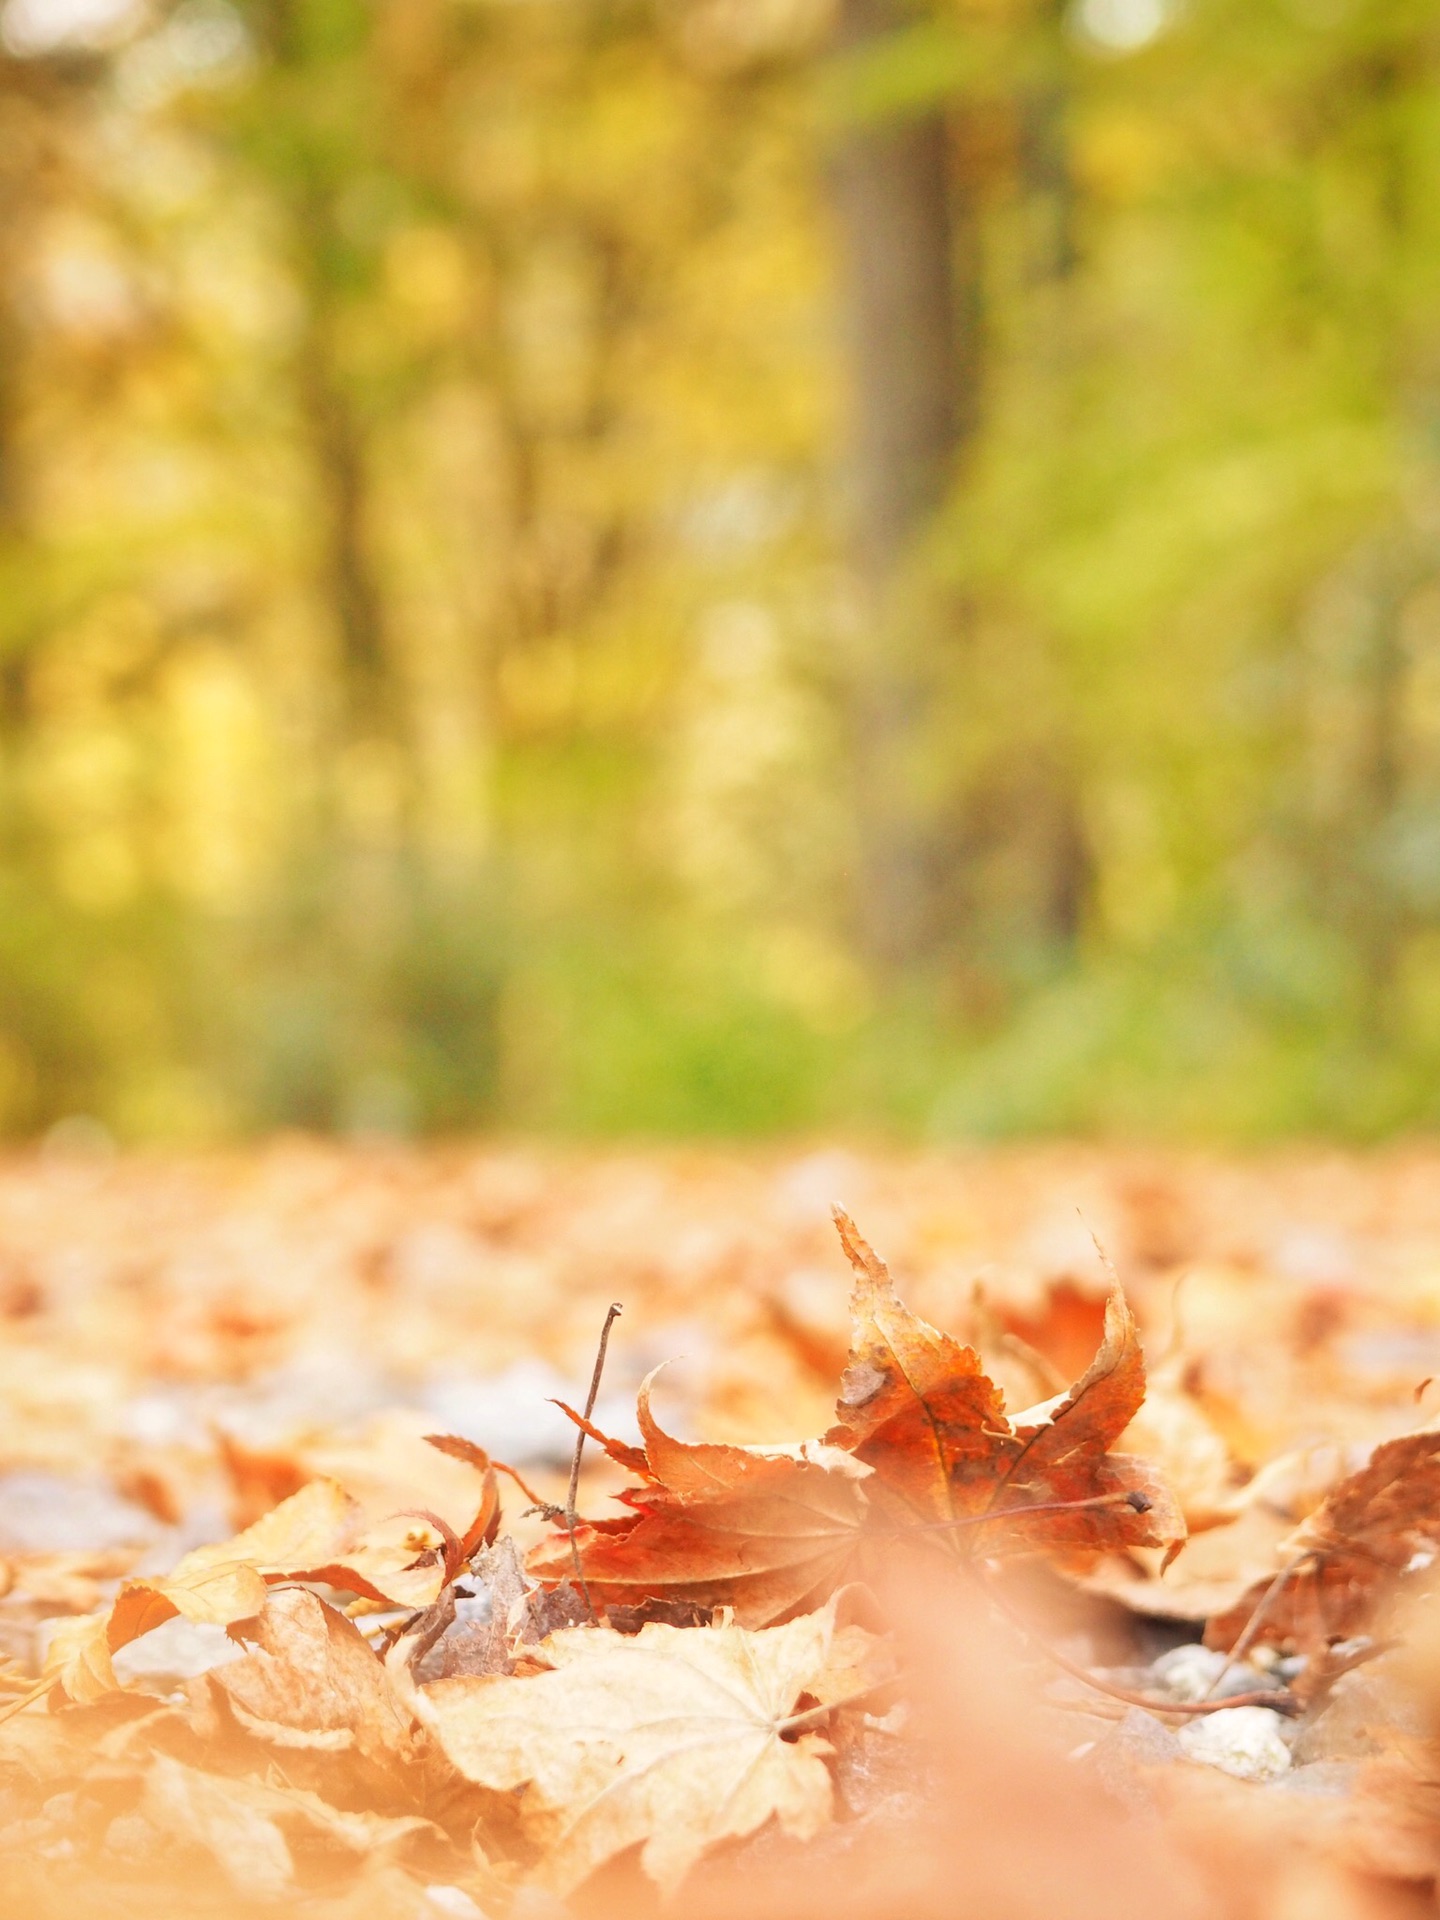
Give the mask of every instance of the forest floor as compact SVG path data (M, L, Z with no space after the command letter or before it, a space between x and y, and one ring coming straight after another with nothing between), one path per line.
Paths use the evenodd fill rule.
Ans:
M298 1911L334 1917L535 1914L563 1896L579 1911L643 1912L654 1880L699 1912L732 1910L738 1871L751 1912L939 1915L963 1863L981 1912L1290 1914L1380 1915L1429 1907L1440 1856L1440 1648L1426 1583L1440 1521L1440 1148L1296 1149L1250 1158L1061 1145L909 1154L821 1147L583 1152L525 1146L355 1149L290 1139L252 1152L189 1158L16 1154L0 1169L0 1866L37 1914ZM619 1302L579 1488L580 1532L564 1516L576 1429L609 1305ZM705 1728L699 1774L636 1705L644 1653L666 1704ZM889 1264L903 1307L862 1247L849 1264L830 1215L839 1203ZM890 1588L909 1529L967 1594L940 1593L928 1562ZM699 1697L722 1683L746 1701L739 1747ZM660 1363L652 1424L635 1424L640 1383ZM774 1514L802 1500L805 1559ZM1045 1519L995 1525L1042 1486ZM1141 1349L1110 1295L1116 1275L1133 1310ZM1041 1481L1015 1476L1049 1447ZM772 1449L824 1434L802 1457Z

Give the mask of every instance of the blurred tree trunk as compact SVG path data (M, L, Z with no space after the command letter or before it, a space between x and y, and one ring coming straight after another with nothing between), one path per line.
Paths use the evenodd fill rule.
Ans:
M1009 919L1013 902L986 902L993 876L1008 860L1025 868L1028 937L1057 952L1073 943L1083 917L1091 872L1069 742L1044 736L1041 716L1017 713L1013 744L964 785L935 749L930 710L942 685L964 671L965 611L926 577L923 534L963 470L966 449L979 428L988 334L981 273L979 219L983 190L995 165L1012 167L1023 226L1021 273L1033 327L1029 358L1060 395L1064 385L1066 331L1060 310L1076 260L1075 200L1066 133L1068 90L1059 42L1062 8L1046 0L1036 21L1037 47L1049 47L1042 78L1022 88L998 117L1011 125L1010 152L995 137L996 111L934 102L903 114L852 121L832 158L831 195L840 244L840 288L851 359L850 511L864 627L853 717L859 931L876 975L893 979L943 958L966 963L958 949L994 905ZM836 47L851 62L878 56L907 25L906 0L840 0Z
M1406 600L1427 573L1426 559L1411 551L1404 538L1379 543L1367 566L1362 619L1356 638L1353 693L1356 733L1353 784L1348 807L1350 830L1344 855L1343 902L1361 978L1360 1033L1367 1043L1380 1047L1398 1034L1396 993L1405 923L1403 886L1398 886L1389 841L1404 800L1405 662L1402 622Z
M1048 72L1021 94L1018 106L1019 166L1026 249L1024 262L1030 313L1028 352L1037 377L1048 384L1055 437L1062 441L1069 428L1064 411L1073 338L1072 285L1079 260L1076 189L1068 130L1071 85L1061 54L1068 0L1043 0L1039 25L1049 44ZM1083 810L1077 750L1069 717L1052 722L1053 737L1039 754L1022 748L1022 770L1030 776L1036 798L1036 842L1025 863L1033 875L1035 906L1031 921L1037 939L1055 956L1068 955L1079 941L1096 876ZM1071 707L1063 695L1056 703L1063 716Z
M285 83L281 127L271 127L267 153L270 183L289 225L291 263L305 307L293 363L294 393L320 506L317 584L334 620L340 647L345 730L350 740L398 739L402 732L387 642L385 597L372 551L366 429L339 346L346 273L359 280L357 250L343 233L336 202L348 174L363 158L365 129L355 132L355 149L335 148L335 129L307 111L308 105L338 74L301 0L258 0L251 23L260 45Z
M947 115L938 103L903 115L852 120L837 143L829 175L840 250L840 294L851 362L850 510L865 633L854 714L855 795L859 819L858 921L870 961L883 974L900 972L923 955L933 935L930 831L920 765L926 704L926 616L903 603L907 565L920 535L948 491L958 450L976 425L981 333L973 206L955 186ZM862 62L906 24L900 0L840 0L836 45L844 58Z
M1079 261L1076 227L1076 191L1067 126L1071 87L1062 54L1069 0L1041 0L1038 25L1048 52L1047 70L1022 93L1018 106L1019 162L1027 238L1026 263L1030 283L1058 285L1069 279Z
M841 238L841 289L853 368L852 462L856 549L870 584L883 592L919 530L944 496L958 439L974 415L976 328L962 324L973 288L958 288L953 260L958 213L951 178L949 131L942 111L930 109L909 117L862 121L849 127L832 158L832 192ZM878 48L899 23L893 0L840 0L840 42L846 52L861 56Z
M20 394L21 346L20 331L12 292L17 268L15 238L18 209L6 178L0 174L0 546L9 541L21 524L21 491L16 442ZM4 113L4 96L0 91L0 116Z
M333 347L334 318L317 257L323 250L319 210L310 208L302 239L309 256L308 310L297 356L297 384L322 502L321 571L325 596L333 612L341 647L345 696L350 730L355 737L387 737L396 734L398 717L388 670L384 602L372 560L367 525L367 483L363 429L336 366Z

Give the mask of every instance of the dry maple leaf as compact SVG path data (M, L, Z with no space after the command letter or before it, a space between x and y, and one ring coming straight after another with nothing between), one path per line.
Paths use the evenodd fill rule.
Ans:
M587 1585L605 1603L628 1605L652 1598L734 1608L743 1626L762 1627L821 1604L852 1570L866 1512L864 1487L869 1470L839 1450L815 1441L794 1449L763 1449L679 1441L659 1427L651 1408L652 1373L640 1387L636 1416L646 1443L644 1452L597 1437L628 1465L641 1461L648 1483L618 1496L637 1512L613 1521L582 1524L574 1538ZM527 1569L539 1579L558 1582L573 1575L569 1533L561 1532L540 1545L527 1560Z
M514 1540L504 1535L477 1555L466 1577L466 1593L457 1597L452 1589L434 1607L413 1620L385 1654L387 1668L402 1663L418 1680L427 1682L458 1675L510 1675L532 1647L555 1629L587 1623L590 1612L572 1586L547 1587L525 1575ZM696 1624L688 1618L671 1624Z
M1108 1303L1101 1350L1075 1387L1012 1423L975 1350L927 1325L899 1301L886 1267L838 1210L840 1237L855 1270L852 1345L833 1426L823 1439L788 1450L680 1442L659 1428L650 1407L651 1374L640 1390L637 1413L644 1450L611 1440L571 1412L619 1463L643 1473L646 1484L618 1496L636 1514L591 1524L553 1535L530 1555L529 1571L550 1582L569 1578L577 1556L588 1587L607 1604L630 1604L648 1597L734 1607L743 1625L767 1625L819 1604L840 1583L863 1572L868 1552L918 1538L956 1559L1035 1551L1098 1553L1123 1547L1172 1546L1184 1538L1184 1522L1168 1490L1143 1462L1107 1451L1144 1401L1144 1364L1132 1315L1117 1289Z
M1440 1431L1426 1430L1377 1445L1368 1463L1335 1486L1321 1504L1280 1546L1281 1570L1272 1578L1257 1580L1237 1603L1211 1620L1204 1637L1207 1645L1226 1651L1241 1639L1310 1655L1367 1630L1377 1608L1406 1572L1430 1567L1440 1549Z
M1132 1546L1170 1546L1184 1539L1185 1525L1172 1496L1142 1460L1108 1452L1145 1400L1145 1369L1133 1316L1117 1287L1107 1301L1103 1343L1087 1371L1068 1392L1011 1420L974 1350L929 1326L900 1301L886 1267L843 1212L836 1208L836 1224L856 1277L852 1298L852 1344L833 1427L825 1438L874 1469L867 1491L874 1511L899 1532L927 1527L949 1537L956 1553L989 1555L1033 1549L1097 1552Z
M829 1821L833 1805L826 1742L808 1729L825 1710L801 1702L832 1700L831 1669L837 1665L850 1683L864 1664L860 1640L875 1652L875 1680L883 1678L881 1644L855 1628L836 1633L833 1607L754 1633L736 1625L685 1628L650 1623L632 1638L593 1626L554 1633L538 1650L552 1670L521 1678L454 1678L424 1689L422 1710L451 1762L468 1780L497 1792L525 1789L520 1805L526 1836L543 1851L535 1879L550 1891L567 1894L613 1855L639 1844L641 1866L671 1892L705 1850L723 1840L749 1834L773 1816L788 1834L809 1839Z

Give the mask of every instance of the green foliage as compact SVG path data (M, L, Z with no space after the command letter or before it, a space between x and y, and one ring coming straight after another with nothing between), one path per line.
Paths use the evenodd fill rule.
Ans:
M1075 6L933 0L878 50L834 56L817 9L569 0L181 0L86 54L15 37L0 69L0 777L0 1128L19 1134L86 1111L127 1137L207 1138L265 1126L455 1130L478 1124L598 1132L1106 1130L1253 1137L1296 1128L1362 1135L1440 1115L1440 85L1440 28L1413 0L1085 0ZM985 340L976 429L908 580L909 639L869 631L847 582L839 475L849 401L825 178L843 128L947 106ZM899 973L875 965L858 932L855 689L878 649L905 644L927 695L907 776L932 830L938 923Z

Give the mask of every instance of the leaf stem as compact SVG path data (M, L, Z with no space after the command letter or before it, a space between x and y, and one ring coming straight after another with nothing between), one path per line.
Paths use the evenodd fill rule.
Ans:
M0 1705L0 1723L7 1721L27 1708L48 1692L56 1683L54 1676L44 1676L37 1683L18 1697Z
M557 1519L562 1516L561 1511L532 1489L518 1471L507 1463L496 1459L491 1462L496 1471L506 1474L519 1488L535 1509L549 1519Z
M895 1677L890 1677L831 1702L819 1704L803 1711L783 1717L776 1725L776 1731L783 1735L799 1732L821 1723L826 1717L872 1696L895 1684Z
M1204 1697L1209 1699L1228 1674L1246 1655L1258 1636L1261 1627L1289 1580L1317 1556L1312 1550L1304 1553L1280 1569L1251 1613L1244 1628L1227 1652L1225 1663L1217 1673Z
M915 1532L951 1530L1001 1521L1014 1521L1038 1514L1100 1510L1123 1506L1138 1514L1149 1511L1152 1504L1148 1496L1137 1489L1077 1500L1036 1503L1029 1505L993 1509L982 1513L938 1522L920 1523L914 1526L895 1530L897 1535L907 1535Z

